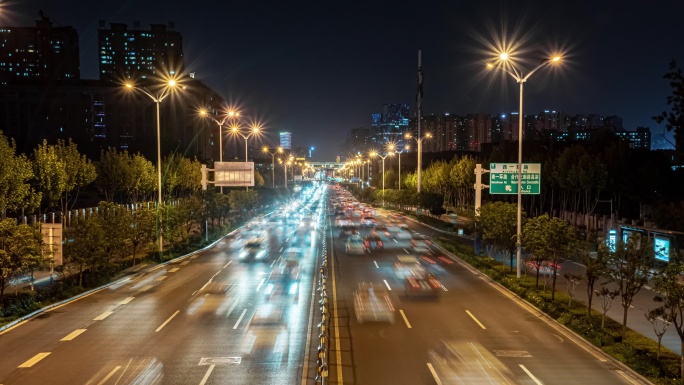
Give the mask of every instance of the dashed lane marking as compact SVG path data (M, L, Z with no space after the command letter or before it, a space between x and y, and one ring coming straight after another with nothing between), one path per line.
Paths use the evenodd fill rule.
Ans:
M173 268L168 271L169 273L173 273L179 270L181 268Z
M411 329L412 327L407 318L403 310L399 309L401 315L404 320L407 327L407 328Z
M375 265L376 268L380 268L379 267L377 263L377 261L373 261Z
M125 305L131 302L135 297L128 297L118 303L118 305Z
M60 340L61 341L70 341L74 339L78 336L86 331L88 329L77 329L71 333Z
M538 385L543 385L543 383L532 374L524 365L520 364L519 366L523 369L530 378Z
M104 379L100 381L97 385L102 385L106 383L121 367L122 366L116 366Z
M18 366L18 368L29 368L31 367L52 353L50 352L43 352L35 355L35 356Z
M247 310L248 309L244 309L236 323L233 328L233 329L237 329Z
M158 332L170 322L170 321L181 311L177 310L161 325L154 331L157 332Z
M113 311L105 311L105 312L101 314L92 320L96 321L100 321L103 320L109 316L109 315L113 314Z
M473 315L470 311L466 310L466 313L479 325L482 329L486 329L486 327Z
M427 363L427 365L437 385L442 385L442 383L436 372L431 364L432 363Z

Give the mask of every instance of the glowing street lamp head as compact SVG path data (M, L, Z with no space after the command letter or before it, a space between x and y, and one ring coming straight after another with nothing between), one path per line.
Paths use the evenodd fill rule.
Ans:
M499 57L502 61L505 61L509 59L509 54L505 52L504 52L500 54Z
M199 111L200 115L205 116L207 115L207 111L204 109L200 109Z
M170 79L167 84L168 84L169 87L174 87L178 84L177 83L175 79Z
M407 133L403 136L408 139L412 138L411 134L409 133Z
M491 63L486 63L486 67L489 69L493 69L494 67L495 66Z
M557 62L561 60L561 57L560 56L556 56L552 58L551 61L553 62Z
M431 138L432 137L431 133L427 133L426 136L426 138Z
M127 89L131 89L134 88L133 84L129 82L127 82L126 84L125 82L125 86Z
M388 150L393 151L395 150L395 145L393 144L389 144L388 146Z
M265 146L262 148L262 152L266 153L270 151L267 150L269 150L267 146Z
M238 127L235 126L231 127L231 129L232 133L237 134L239 132Z

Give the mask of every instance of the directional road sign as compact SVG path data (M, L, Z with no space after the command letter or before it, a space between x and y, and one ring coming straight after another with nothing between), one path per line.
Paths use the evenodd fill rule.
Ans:
M518 176L517 163L490 163L490 180L489 182L490 194L518 194ZM541 172L541 163L522 163L522 195L540 194Z

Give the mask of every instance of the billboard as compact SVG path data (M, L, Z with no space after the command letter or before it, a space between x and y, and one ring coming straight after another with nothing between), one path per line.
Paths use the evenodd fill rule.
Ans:
M41 223L41 231L43 242L50 252L54 253L53 256L53 262L54 266L62 266L62 224L60 223L55 224Z
M214 183L216 186L237 187L254 186L254 162L214 162Z

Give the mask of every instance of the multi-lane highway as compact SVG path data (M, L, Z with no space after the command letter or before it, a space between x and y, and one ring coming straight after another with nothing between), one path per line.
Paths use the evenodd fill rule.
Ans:
M345 237L338 237L339 231L333 230L334 267L338 313L339 339L333 337L331 382L350 384L454 384L459 368L448 369L449 365L464 365L456 358L450 363L438 362L427 353L445 341L458 346L466 346L471 354L474 350L480 357L474 364L491 367L482 371L491 376L486 379L478 377L480 383L554 384L622 384L639 383L591 348L574 342L572 336L542 320L538 313L522 306L503 291L490 284L487 279L449 258L439 249L432 245L432 254L421 259L428 272L433 272L443 287L437 299L406 297L404 280L397 277L392 266L398 254L413 254L408 240L396 239L394 231L385 236L384 250L360 255L345 254ZM359 282L370 282L387 289L395 308L395 322L360 323L356 321L353 293ZM502 380L494 374L497 363L502 363L510 373L510 380ZM430 235L433 231L418 224L407 222L410 231ZM375 215L377 222L388 222L381 209ZM360 228L360 236L365 236L371 230ZM482 350L486 350L493 359L487 360ZM468 356L468 352L462 351L462 358Z
M544 318L435 246L429 245L430 253L413 251L409 239L400 237L396 231L380 231L385 249L361 254L346 254L345 240L334 225L335 216L326 215L325 195L305 194L298 205L283 207L280 211L229 236L210 249L139 274L50 311L0 333L0 385L30 384L309 384L314 382L319 315L316 285L323 236L328 238L329 273L328 285L333 313L330 332L328 384L452 384L455 376L478 379L472 383L482 383L483 373L491 383L546 384L636 384L641 383L607 359ZM357 322L353 292L365 281L388 293L395 322ZM406 279L398 275L393 265L398 255L417 255L425 269L439 281L436 298L408 297L405 292ZM444 342L450 343L461 361L428 353ZM416 223L406 222L409 232L429 235L434 232ZM391 222L381 209L374 214L378 223ZM370 233L370 228L359 228L361 238Z
M313 214L307 218L307 227L300 226L301 218L294 220L274 215L221 241L213 248L136 276L41 315L2 333L0 337L0 385L84 384L101 385L130 384L301 384L303 372L308 365L306 354L312 308L313 275L319 254L321 231L318 225L323 219L324 206L310 197L307 203ZM248 239L260 240L257 251L251 254L243 246ZM299 205L290 212L306 212L304 205ZM286 264L285 259L297 261Z

